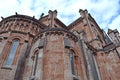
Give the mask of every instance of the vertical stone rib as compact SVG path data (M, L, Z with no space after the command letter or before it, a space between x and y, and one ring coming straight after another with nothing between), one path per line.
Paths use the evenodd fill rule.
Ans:
M83 77L86 79L84 80L88 80L87 71L88 71L87 66L87 62L85 58L85 54L82 41L80 38L80 36L78 36L78 39L79 47L82 52L83 59L84 61L83 60L85 72L84 76L85 75L87 76Z

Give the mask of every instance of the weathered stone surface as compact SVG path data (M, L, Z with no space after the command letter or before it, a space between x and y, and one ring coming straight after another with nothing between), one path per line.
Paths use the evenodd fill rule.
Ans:
M111 43L108 44L105 40L106 35L99 27L87 11L88 10L80 10L81 17L79 18L68 26L64 25L57 17L57 10L53 11L49 10L49 15L45 16L42 17L38 20L33 17L26 16L22 15L14 15L7 18L6 18L0 22L0 80L14 80L16 75L20 77L18 78L17 76L17 80L33 80L33 79L38 80L97 80L119 80L120 78L119 73L120 75L120 39L119 32L116 30L109 30L108 33L109 37L107 38L111 37ZM12 45L14 39L18 39L19 41L19 45L16 50L14 58L11 65L8 67L6 64ZM70 53L72 50L72 58L71 60ZM72 73L73 69L73 67L75 72L74 74ZM72 67L71 64L75 64Z

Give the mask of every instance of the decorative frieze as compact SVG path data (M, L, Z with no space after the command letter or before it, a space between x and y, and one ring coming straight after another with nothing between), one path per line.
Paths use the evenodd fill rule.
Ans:
M46 26L41 23L37 21L37 20L27 16L21 15L13 15L15 16L11 16L6 18L0 22L1 27L0 25L1 28L0 33L1 31L5 31L14 30L24 32L29 32L30 30L30 33L35 35L36 34L40 31L40 30L46 28L44 27ZM30 27L31 26L33 27Z
M41 34L45 34L45 36L53 34L56 35L61 35L65 37L67 37L75 41L76 43L77 39L77 36L70 32L66 30L59 28L47 28L49 29L42 30L38 33L40 34L37 34L37 35L34 39L34 41L38 39L39 38L41 38L37 36L41 36Z

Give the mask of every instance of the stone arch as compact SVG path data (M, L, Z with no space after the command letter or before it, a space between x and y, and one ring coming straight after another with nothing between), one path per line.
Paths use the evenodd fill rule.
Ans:
M39 48L37 48L39 47L35 48L32 52L31 56L32 60L33 60L36 53L39 53Z
M39 48L38 47L33 50L33 56L38 50L39 52Z
M12 47L14 43L14 40L17 40L15 39L19 40L19 44L18 44L14 54L13 60L12 64L15 65L17 61L20 54L21 47L24 42L24 38L20 36L12 36L8 38L3 49L1 54L3 55L1 56L5 56L3 64L4 66L8 58L11 51Z
M74 49L76 48L70 47L70 49L74 54L74 56L78 56L79 53Z
M24 38L20 36L13 36L9 38L8 41L9 42L11 42L15 39L17 39L21 42L19 43L24 43Z

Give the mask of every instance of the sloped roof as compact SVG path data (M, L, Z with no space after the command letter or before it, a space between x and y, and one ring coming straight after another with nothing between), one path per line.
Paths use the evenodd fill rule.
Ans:
M56 18L54 19L56 23L56 24L60 25L62 28L67 29L69 29L67 27L60 19ZM39 20L40 22L48 20L48 15L45 16L40 18Z
M55 20L58 25L62 25L60 26L64 28L64 29L68 29L66 25L61 21L57 18Z
M67 26L69 30L70 29L74 27L74 26L81 22L82 22L83 19L80 17Z

